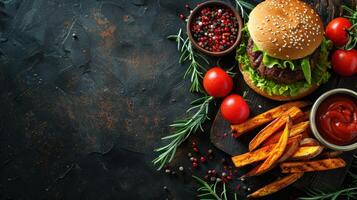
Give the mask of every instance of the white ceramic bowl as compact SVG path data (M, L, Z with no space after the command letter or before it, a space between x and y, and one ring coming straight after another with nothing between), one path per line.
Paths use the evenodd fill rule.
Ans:
M310 115L310 124L312 132L317 140L327 147L334 150L345 151L350 151L356 149L357 149L357 142L354 143L349 145L342 146L333 144L324 139L319 132L316 125L316 112L320 104L328 97L332 95L339 94L345 94L349 95L354 98L357 99L357 92L347 89L341 88L337 88L339 89L334 89L327 92L320 96L315 102L312 107Z

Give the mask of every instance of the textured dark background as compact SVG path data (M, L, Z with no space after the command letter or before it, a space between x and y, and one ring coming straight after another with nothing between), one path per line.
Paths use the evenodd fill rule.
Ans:
M189 81L181 79L186 66L178 64L178 53L173 42L167 41L166 36L177 32L178 28L184 25L177 17L179 13L184 12L184 4L188 3L194 6L198 1L194 2L171 0L2 0L0 4L0 165L0 199L190 199L195 199L197 185L190 178L189 160L183 155L190 151L190 143L185 143L179 151L173 166L185 165L185 175L169 176L157 171L150 161L156 156L152 150L162 144L159 138L169 133L167 125L177 118L183 116L191 101L195 96L189 93ZM318 9L326 19L339 12L333 6L340 5L340 1L315 1L325 9ZM342 81L335 77L329 86L317 92L342 85L356 90L356 76ZM206 134L201 134L199 141L203 151L212 147ZM216 151L216 161L225 154ZM267 101L263 108L271 107L273 103ZM255 99L254 93L250 92L248 97ZM221 167L218 161L210 165ZM164 185L168 186L168 191L163 190ZM78 39L71 37L74 32Z

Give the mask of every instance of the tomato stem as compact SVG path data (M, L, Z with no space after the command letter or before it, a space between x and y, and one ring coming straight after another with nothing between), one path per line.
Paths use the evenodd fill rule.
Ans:
M347 43L344 47L345 50L349 50L355 48L355 47L357 44L357 34L356 30L357 22L357 8L356 6L356 10L354 10L344 5L343 4L342 9L348 12L349 16L343 16L346 18L350 20L353 24L350 28L346 29L347 33L348 33L349 39Z

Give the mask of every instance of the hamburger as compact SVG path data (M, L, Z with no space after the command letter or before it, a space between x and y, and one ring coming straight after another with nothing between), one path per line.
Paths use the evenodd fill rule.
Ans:
M255 91L261 95L274 100L285 101L301 98L316 90L318 86L325 82L329 79L330 75L327 70L329 66L328 57L328 53L331 46L330 42L324 38L324 29L322 21L316 11L304 2L297 0L267 0L257 5L251 12L248 22L242 31L242 40L237 52L237 59L245 82Z

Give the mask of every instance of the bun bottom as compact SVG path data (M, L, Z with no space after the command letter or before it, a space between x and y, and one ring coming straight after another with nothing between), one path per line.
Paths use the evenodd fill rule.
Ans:
M245 81L250 88L260 95L273 100L280 101L287 101L296 100L304 97L310 94L315 91L318 87L318 85L310 85L312 86L306 89L301 89L297 95L293 96L274 95L270 95L266 92L255 85L252 81L249 74L242 69L243 65L239 64L239 68L242 74Z

